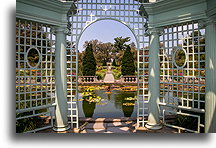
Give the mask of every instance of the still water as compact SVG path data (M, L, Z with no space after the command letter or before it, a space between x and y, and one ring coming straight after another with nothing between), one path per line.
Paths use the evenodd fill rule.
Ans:
M79 99L78 103L79 109L79 116L82 117L87 117L100 118L98 117L109 118L128 117L136 117L137 108L136 101L132 98L136 98L137 91L129 91L113 90L109 92L108 92L105 90L94 90L95 96L100 96L98 97L102 99L101 100L97 102L89 102L88 100L84 99L83 95L80 92L79 95Z

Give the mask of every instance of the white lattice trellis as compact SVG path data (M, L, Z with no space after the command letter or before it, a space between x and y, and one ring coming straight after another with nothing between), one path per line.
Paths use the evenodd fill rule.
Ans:
M78 88L78 83L77 79L78 75L78 43L81 36L85 29L90 25L97 21L104 20L111 20L118 21L127 26L132 32L134 34L137 41L138 51L138 77L140 81L138 83L138 118L138 126L144 126L145 121L144 118L147 114L144 113L144 99L147 103L148 93L148 89L147 85L148 81L148 55L149 37L144 36L145 33L146 17L141 5L141 2L130 0L92 0L90 1L82 0L75 2L77 9L74 13L68 14L70 23L71 35L67 37L68 41L70 44L67 49L68 53L67 57L68 59L67 66L68 64L68 94L69 114L71 121L72 127L78 127L78 115L76 98L78 97L77 86Z
M205 97L205 30L199 28L198 23L192 21L191 23L169 26L164 29L164 32L160 39L161 43L160 57L161 59L161 98L161 108L164 116L169 115L177 115L176 117L180 120L184 118L191 122L191 126L193 121L196 122L195 126L191 127L187 125L181 125L180 123L173 125L169 123L165 123L166 125L177 128L181 131L196 132L203 132L204 125ZM184 63L180 59L176 58L176 54L178 50L184 51L184 54L178 56L185 56ZM182 62L182 66L178 66L177 62Z
M23 132L35 132L42 129L49 128L53 126L53 120L48 126L42 127L38 126L36 122L31 123L35 125L28 125L26 118L30 120L44 116L53 116L51 109L55 100L54 70L55 51L53 37L52 33L50 31L50 26L32 22L17 20L16 23L16 109L17 131L21 132L18 125L25 122L26 126L26 130Z

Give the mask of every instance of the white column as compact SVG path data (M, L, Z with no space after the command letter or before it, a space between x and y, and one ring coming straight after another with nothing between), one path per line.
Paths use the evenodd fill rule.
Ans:
M216 79L215 81L216 75L216 32L216 26L215 22L211 20L212 21L207 22L206 27L206 37L205 41L206 47L206 85L205 112L205 132L208 133L215 133L216 131Z
M55 111L56 117L55 124L53 130L58 131L64 131L69 129L70 127L68 124L67 111L68 113L67 98L67 81L66 76L67 72L66 61L66 35L68 32L67 28L61 27L55 27L54 30L56 37L56 42L55 67L55 74L56 94L56 113Z
M155 0L149 0L149 3L153 3L157 1Z
M160 91L160 70L159 51L160 46L159 39L159 35L161 31L161 29L157 28L151 28L153 29L149 29L150 38L149 57L149 85L148 83L149 91L149 109L148 114L149 114L148 118L148 122L145 126L149 129L158 129L162 128L159 117L160 115L159 101Z

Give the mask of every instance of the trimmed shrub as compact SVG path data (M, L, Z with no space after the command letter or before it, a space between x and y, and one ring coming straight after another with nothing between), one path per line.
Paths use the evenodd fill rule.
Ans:
M106 59L104 59L102 65L103 66L107 66L107 62Z
M112 63L112 66L117 66L115 59L114 59Z
M123 77L124 76L128 75L132 76L130 75L135 75L135 66L132 51L131 53L131 49L130 46L127 46L126 51L125 49L122 61L122 65L121 69Z
M83 76L95 76L96 72L96 61L93 53L92 44L88 44L85 51L83 58L82 66Z

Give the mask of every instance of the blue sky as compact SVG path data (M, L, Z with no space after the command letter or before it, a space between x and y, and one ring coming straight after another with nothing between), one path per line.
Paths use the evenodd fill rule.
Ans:
M114 43L114 38L122 36L123 37L130 37L131 39L131 41L127 43L135 42L134 43L136 44L135 38L133 34L130 30L130 29L126 27L126 26L121 23L117 21L111 20L103 20L96 22L90 25L84 32L81 37L79 41L79 46L78 46L80 51L84 50L83 47L83 43L84 45L85 41L88 41L96 39L100 41L106 43L104 42L109 42Z

